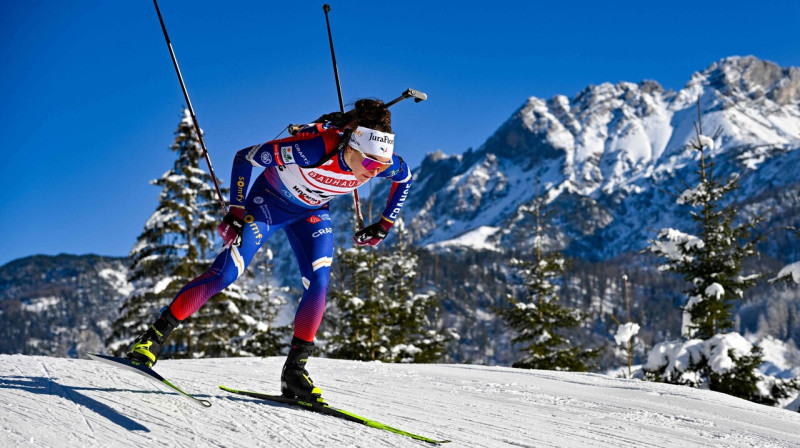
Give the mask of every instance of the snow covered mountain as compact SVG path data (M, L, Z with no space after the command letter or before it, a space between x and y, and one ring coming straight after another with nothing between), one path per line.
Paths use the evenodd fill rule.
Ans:
M18 259L0 267L0 353L44 354L51 356L65 356L78 357L81 352L103 350L110 325L118 312L120 299L132 289L126 278L128 271L125 259L90 255L79 256L62 254L57 256L39 255Z
M325 390L328 401L344 409L394 427L438 439L452 439L451 447L690 447L694 446L761 447L794 447L800 445L800 413L763 406L715 392L674 385L613 378L601 375L463 365L368 363L314 358L309 365L315 380ZM212 402L211 408L201 408L133 373L88 360L0 354L0 446L67 447L102 446L129 447L154 446L343 447L417 447L429 445L396 434L281 405L272 405L221 391L217 384L274 392L278 386L282 358L242 358L160 361L156 370L183 388Z
M800 183L794 174L800 163L800 68L785 68L751 57L729 57L691 76L684 88L678 92L666 91L655 81L608 83L588 87L572 98L560 95L547 100L531 97L479 148L461 155L430 154L415 171L415 184L405 214L417 243L518 247L528 241L529 222L520 210L537 196L536 179L540 182L538 194L546 199L554 213L560 245L567 254L584 259L606 259L626 252L640 250L659 228L682 223L674 198L662 191L675 192L681 181L693 178L698 154L687 145L695 135L699 101L703 133L717 136L712 156L721 174L751 170L743 183L742 200L760 211L772 206L768 224L781 224L799 214ZM800 257L800 248L773 255L791 261Z

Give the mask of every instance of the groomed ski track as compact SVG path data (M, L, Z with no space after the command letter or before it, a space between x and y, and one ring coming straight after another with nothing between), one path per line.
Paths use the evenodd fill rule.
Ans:
M598 375L462 365L406 365L311 359L309 370L330 404L388 424L433 438L453 440L447 447L696 447L800 447L800 414L758 405L718 393L683 387L614 378ZM417 447L430 445L364 426L301 410L229 394L217 388L220 383L246 389L277 392L282 358L243 358L160 361L155 370L188 392L212 401L212 408L202 409L140 376L88 360L11 355L0 355L0 446L61 447L65 446L166 447Z

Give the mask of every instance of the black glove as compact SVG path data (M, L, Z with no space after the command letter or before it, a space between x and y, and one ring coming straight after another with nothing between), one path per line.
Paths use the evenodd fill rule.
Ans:
M222 223L216 228L223 240L225 248L234 245L240 247L242 243L242 237L244 226L244 208L239 206L231 206L230 210L225 216Z
M356 245L363 246L375 246L381 242L387 235L389 230L394 224L383 218L378 222L373 224L355 233L353 237L353 240Z

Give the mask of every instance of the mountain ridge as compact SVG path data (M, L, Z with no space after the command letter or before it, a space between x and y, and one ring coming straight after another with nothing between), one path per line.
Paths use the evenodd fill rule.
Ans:
M126 279L128 269L125 258L100 256L92 254L82 255L60 254L55 256L35 255L14 260L0 267L0 353L44 354L54 356L68 356L77 357L80 352L103 350L110 323L117 314L120 300L129 290L130 286Z
M522 233L515 227L527 224L518 211L534 199L536 178L540 183L539 194L558 211L555 225L562 230L555 239L570 256L603 260L625 252L641 250L655 228L688 223L684 220L671 218L681 213L670 198L659 197L655 192L676 190L682 180L692 179L697 153L687 145L695 137L699 100L703 133L716 135L714 149L708 152L725 176L747 169L779 194L798 190L797 182L775 170L775 165L800 167L800 106L795 100L800 97L800 68L784 68L751 56L725 58L692 75L683 90L666 92L656 81L606 83L586 88L571 98L559 94L547 100L531 97L476 150L450 157L440 152L431 153L414 172L416 182L404 212L412 237L421 246L449 241L484 225L502 228L493 241L500 246L526 244L514 236ZM743 193L745 202L763 192L762 185L749 183ZM663 219L647 218L630 232L632 214ZM607 248L597 243L597 238L607 239ZM623 241L622 236L637 243Z

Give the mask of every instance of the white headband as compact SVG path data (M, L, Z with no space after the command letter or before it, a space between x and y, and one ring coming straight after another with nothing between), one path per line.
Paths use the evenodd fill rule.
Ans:
M395 135L359 126L352 132L349 145L366 154L383 157L391 158L393 153L394 139Z

